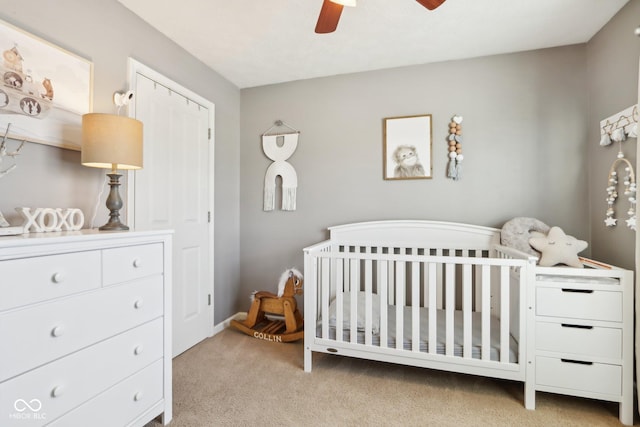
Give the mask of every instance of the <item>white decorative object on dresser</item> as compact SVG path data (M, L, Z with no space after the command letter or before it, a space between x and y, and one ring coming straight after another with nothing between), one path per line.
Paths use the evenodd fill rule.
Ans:
M530 295L535 302L535 313L532 313L535 330L535 343L528 359L535 364L534 390L619 402L619 416L622 424L633 425L633 355L634 293L633 272L581 258L586 268L540 267L535 268L535 295Z
M171 318L171 256L172 234L168 231L102 232L93 229L80 231L36 234L0 238L0 403L0 425L5 426L142 426L162 414L162 422L167 425L172 417Z

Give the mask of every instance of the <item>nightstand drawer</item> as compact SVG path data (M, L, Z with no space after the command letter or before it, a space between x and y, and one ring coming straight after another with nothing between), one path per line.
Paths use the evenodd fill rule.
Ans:
M536 359L536 384L551 387L555 387L566 390L567 394L571 394L572 390L617 396L621 395L622 373L622 367L618 365L612 365L596 363L580 363L580 360L559 359L539 356Z
M105 390L162 358L163 350L163 332L162 317L156 320L55 361L0 384L0 396L4 397L0 403L0 414L10 414L16 412L15 403L19 398L31 403L36 398L41 404L40 413L47 415L42 424L61 416ZM7 424L3 415L3 426L22 426L25 420L9 418ZM83 425L92 425L88 418ZM110 409L118 412L117 406Z
M163 271L163 248L162 244L146 244L148 245L131 246L103 250L103 282L105 286L113 284L120 283L144 277L162 273Z
M11 351L3 352L0 367L0 381L34 368L48 361L53 360L148 321L163 316L163 281L161 276L153 276L127 285L117 286L10 312L0 316L0 334L3 338L2 347Z
M60 297L100 287L101 283L101 268L100 251L89 251L37 257L15 259L0 262L0 296L0 311Z
M540 316L547 316L579 319L609 321L622 322L622 293L618 291L612 291L573 289L569 286L565 288L553 287L544 287L538 286L536 290L536 313Z
M593 357L602 357L616 359L622 358L622 329L598 327L568 322L564 323L555 323L538 321L536 324L536 346L538 350L572 354L578 354Z

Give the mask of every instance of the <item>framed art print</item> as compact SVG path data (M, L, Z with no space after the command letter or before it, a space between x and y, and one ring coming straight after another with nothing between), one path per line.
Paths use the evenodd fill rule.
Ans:
M4 134L8 125L10 138L51 145L68 149L81 150L81 118L83 114L91 112L93 67L91 62L7 23L0 20L0 48L2 55L0 66L3 81L0 87L0 133Z
M430 179L432 175L431 145L432 141L432 125L431 114L423 115L384 118L384 180Z

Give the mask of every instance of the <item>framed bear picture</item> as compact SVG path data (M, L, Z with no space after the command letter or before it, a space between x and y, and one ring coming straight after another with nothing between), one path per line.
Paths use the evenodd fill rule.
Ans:
M384 118L384 148L383 152L384 164L384 180L421 179L432 179L432 118L430 114L420 115Z

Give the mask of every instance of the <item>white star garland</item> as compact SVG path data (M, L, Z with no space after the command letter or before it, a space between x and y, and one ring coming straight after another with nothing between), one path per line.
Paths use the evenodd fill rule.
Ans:
M607 204L606 216L604 222L607 227L614 227L617 223L617 219L613 217L615 213L613 207L618 195L616 187L618 180L618 176L615 169L618 163L624 163L626 175L623 180L624 187L624 195L628 197L630 205L628 212L629 217L626 221L626 225L631 229L636 231L636 194L637 188L632 165L624 156L620 149L616 159L611 166L608 179L607 196L606 200Z
M633 230L634 231L636 231L636 217L635 215L626 220L627 226Z

